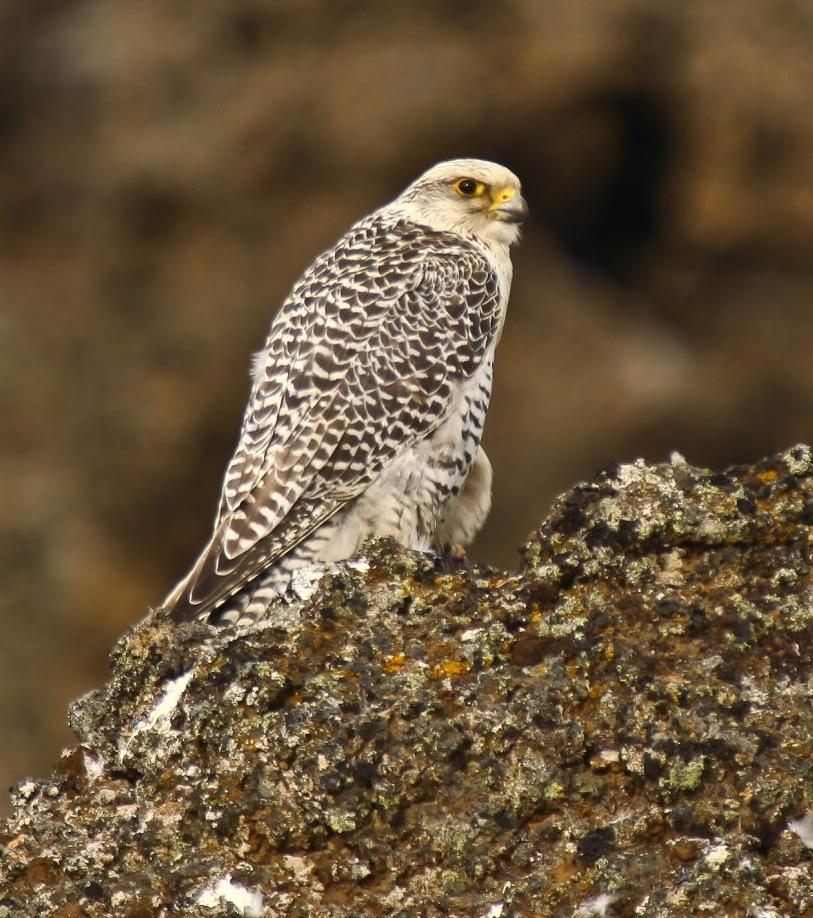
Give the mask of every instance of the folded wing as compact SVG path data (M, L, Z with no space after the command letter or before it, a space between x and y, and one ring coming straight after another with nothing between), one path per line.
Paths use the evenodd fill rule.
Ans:
M481 251L455 236L405 222L388 223L379 216L361 222L312 266L295 287L274 321L266 346L255 364L254 381L237 448L227 469L214 534L191 571L169 599L176 621L210 613L288 552L366 489L389 460L430 434L445 418L456 384L474 374L495 336L499 320L498 281Z

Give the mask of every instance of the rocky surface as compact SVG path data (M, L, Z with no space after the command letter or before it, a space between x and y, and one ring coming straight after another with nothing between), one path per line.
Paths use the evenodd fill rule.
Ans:
M247 395L249 361L282 298L307 263L353 221L387 199L431 162L450 155L483 155L503 161L521 174L533 214L516 261L514 293L498 360L485 442L497 476L494 509L473 556L513 568L516 550L559 492L616 458L663 458L673 448L713 468L755 459L798 441L813 442L813 117L813 4L808 0L408 0L104 0L0 0L0 621L0 788L25 773L44 774L67 737L60 714L69 700L104 680L107 651L116 636L159 599L193 561L209 532L221 478Z
M197 623L175 630L159 610L130 631L115 648L111 681L73 706L70 719L78 740L46 782L25 781L14 790L14 816L0 831L0 916L153 916L158 915L391 916L769 916L813 914L813 586L813 453L801 445L762 463L715 473L674 462L619 464L562 496L528 544L518 575L407 552L389 543L372 543L358 560L329 572L253 627L213 629Z

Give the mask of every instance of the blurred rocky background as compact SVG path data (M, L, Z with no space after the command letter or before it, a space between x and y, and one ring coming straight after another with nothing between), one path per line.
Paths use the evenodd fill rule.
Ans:
M0 0L0 761L0 784L47 770L69 735L64 725L67 702L107 678L107 649L186 569L208 533L223 469L235 439L248 386L248 355L260 346L277 305L306 264L357 218L394 195L431 162L458 154L494 158L513 168L523 179L533 218L515 259L516 279L485 439L496 473L494 512L472 554L483 561L506 566L558 491L613 460L682 451L692 463L721 467L813 439L813 9L808 0L548 0L389 2L322 0L117 0Z

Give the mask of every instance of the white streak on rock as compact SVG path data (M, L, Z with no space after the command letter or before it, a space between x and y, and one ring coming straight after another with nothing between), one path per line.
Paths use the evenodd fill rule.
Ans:
M788 823L788 828L797 835L807 849L813 849L813 811L809 811L804 817L798 820L793 820Z
M238 909L239 913L247 918L262 918L264 911L263 897L260 892L233 882L229 873L212 882L196 896L195 903L205 908L220 909L222 901L233 905Z
M597 918L605 918L608 914L608 910L617 897L608 893L603 893L584 903L578 907L574 913L574 918L592 918L597 915Z
M165 684L165 688L156 705L145 718L137 722L133 729L133 736L146 730L156 729L160 732L167 732L170 728L170 719L182 695L194 674L194 669L174 679L170 680Z

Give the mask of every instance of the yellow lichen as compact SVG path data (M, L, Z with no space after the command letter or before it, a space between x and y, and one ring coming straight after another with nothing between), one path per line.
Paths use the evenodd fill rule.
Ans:
M445 678L467 674L471 669L471 665L467 661L451 660L444 660L437 664L433 672L436 677Z
M407 661L407 657L402 653L396 653L396 654L385 656L383 660L383 668L386 672L393 673L399 672L403 667Z

